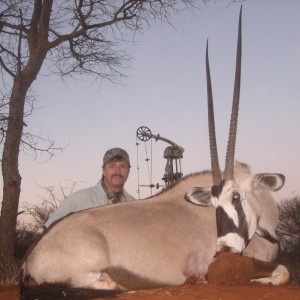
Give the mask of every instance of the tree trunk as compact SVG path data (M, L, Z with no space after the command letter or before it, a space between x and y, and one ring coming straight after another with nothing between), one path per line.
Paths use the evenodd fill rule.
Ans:
M14 78L13 86L9 104L9 117L2 158L3 192L3 198L0 222L0 254L8 258L14 256L14 243L18 209L21 186L21 177L19 173L19 166L18 162L20 145L21 141L24 123L24 112L26 95L30 87L38 74L49 49L48 38L49 25L53 2L52 0L45 1L35 1L32 16L30 28L28 32L28 37L29 55L27 65L21 71L21 66L17 69L18 73ZM19 47L23 46L20 39ZM18 60L21 61L21 54Z
M23 120L25 100L27 89L22 86L22 76L16 76L14 82L10 101L9 114L9 118L3 152L2 161L3 187L3 197L0 222L0 229L1 233L0 238L0 253L6 257L12 257L14 250L14 241L16 224L19 201L21 182L21 177L19 173L18 164L19 151L23 128Z
M24 112L26 95L30 86L36 77L41 67L47 52L45 48L39 51L36 55L30 58L27 66L14 80L9 106L9 117L3 152L2 161L3 189L3 197L0 222L0 255L12 258L14 254L14 243L19 201L21 186L21 177L19 173L19 165L18 158L24 123Z
M14 245L15 233L21 187L21 177L19 173L19 167L18 158L24 123L24 112L26 95L30 86L36 77L41 67L47 52L47 47L41 47L36 50L35 55L32 55L29 60L27 65L21 73L15 77L9 104L9 117L3 152L2 163L3 187L3 198L0 222L0 254L8 258L12 258L14 254Z

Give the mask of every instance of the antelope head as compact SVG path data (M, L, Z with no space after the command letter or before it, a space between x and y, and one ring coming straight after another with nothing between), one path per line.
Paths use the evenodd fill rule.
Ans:
M280 174L271 174L267 173L254 175L246 174L234 176L234 160L238 117L240 90L242 43L241 23L242 13L241 7L239 18L235 79L229 135L225 163L225 169L223 173L220 170L217 149L214 116L212 87L208 54L208 42L206 49L206 64L209 132L210 148L211 164L213 183L210 191L197 187L188 190L185 195L185 199L195 204L205 206L211 205L216 208L217 234L217 251L227 248L234 252L241 252L247 245L255 232L258 232L258 225L261 212L261 208L258 203L253 200L253 191L262 188L275 191L281 188L284 183L284 176Z

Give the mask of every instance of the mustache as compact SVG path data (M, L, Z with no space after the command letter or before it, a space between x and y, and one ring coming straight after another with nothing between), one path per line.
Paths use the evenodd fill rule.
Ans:
M117 177L121 177L120 178L124 179L124 176L123 176L119 174L114 174L116 175L112 175L111 178Z

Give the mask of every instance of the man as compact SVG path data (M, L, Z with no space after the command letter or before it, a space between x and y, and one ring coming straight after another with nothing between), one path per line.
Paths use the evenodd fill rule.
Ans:
M135 200L133 197L124 190L124 185L129 175L130 167L130 162L128 153L124 150L120 148L112 148L106 152L103 158L103 162L102 171L103 171L102 178L95 186L78 191L70 195L63 200L57 209L49 218L45 225L47 228L55 221L73 212L95 207L112 204L121 202L125 202Z

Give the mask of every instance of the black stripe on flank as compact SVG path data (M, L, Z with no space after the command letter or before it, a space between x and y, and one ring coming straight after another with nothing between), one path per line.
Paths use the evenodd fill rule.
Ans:
M43 284L39 285L32 285L28 286L22 290L20 290L20 300L30 300L34 299L45 300L53 300L53 299L57 300L62 299L60 300L68 299L77 300L101 298L102 299L116 299L118 295L126 293L126 291L122 290L103 290L99 289L79 288L72 287L66 284Z

